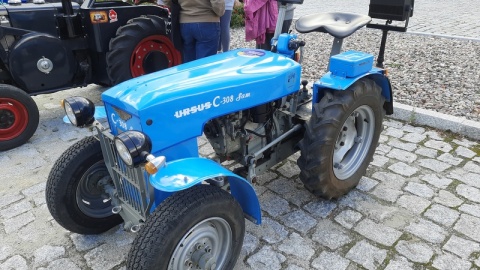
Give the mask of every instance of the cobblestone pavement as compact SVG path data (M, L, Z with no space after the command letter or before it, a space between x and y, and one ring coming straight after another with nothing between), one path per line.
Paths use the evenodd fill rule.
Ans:
M417 0L415 3L414 13L409 22L408 32L414 33L458 37L476 40L480 41L480 25L479 21L480 15L480 2L473 0ZM308 14L319 12L336 12L336 11L357 13L362 14L368 14L369 0L357 0L353 1L337 0L305 0L303 5L297 5L295 12L295 18Z
M480 144L453 134L443 133L424 127L417 127L387 118L381 141L371 165L357 188L338 201L324 201L309 194L298 179L299 170L295 163L296 154L261 176L255 186L263 211L263 223L260 227L247 222L247 230L241 255L235 269L350 269L480 269L480 159ZM87 88L70 90L35 97L40 113L40 125L36 133L28 143L15 149L0 153L0 269L125 269L125 258L135 235L121 230L117 227L102 235L84 236L66 231L53 220L45 204L45 183L53 163L70 145L89 134L87 130L75 128L62 122L63 113L59 104L60 99L73 95L86 96L98 104L103 87L91 86ZM418 0L409 30L474 38L480 37L478 26L458 26L459 19L466 23L479 18L478 1ZM306 0L304 6L297 9L299 15L302 9L325 11L338 10L367 13L368 0L347 1L330 1L324 10L320 0ZM212 150L203 138L199 138L201 154L210 155ZM456 6L455 17L448 14L447 4ZM422 28L422 24L431 28Z

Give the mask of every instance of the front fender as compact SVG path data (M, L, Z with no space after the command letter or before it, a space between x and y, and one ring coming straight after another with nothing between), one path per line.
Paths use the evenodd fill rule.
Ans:
M166 166L150 177L151 185L158 190L171 193L186 189L203 182L203 181L217 177L227 177L230 184L231 194L239 203L248 219L257 224L261 224L261 214L260 205L254 189L250 183L245 179L235 174L214 161L203 158L186 158L167 162Z

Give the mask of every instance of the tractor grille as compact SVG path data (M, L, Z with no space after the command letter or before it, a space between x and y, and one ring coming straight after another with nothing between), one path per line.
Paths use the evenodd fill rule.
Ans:
M131 168L125 164L117 154L113 140L113 136L108 129L102 132L98 130L98 134L101 144L102 150L106 164L115 186L117 194L117 199L121 201L122 210L125 210L130 217L132 214L135 219L145 221L153 202L153 187L150 185L149 176L141 166Z

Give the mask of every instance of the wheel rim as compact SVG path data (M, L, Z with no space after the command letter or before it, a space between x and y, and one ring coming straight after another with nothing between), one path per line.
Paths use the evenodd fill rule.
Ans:
M375 116L373 111L368 105L363 105L353 111L344 123L335 144L333 159L333 170L336 177L340 180L345 180L352 176L363 164L372 143L375 129Z
M180 64L180 60L175 49L171 44L171 41L167 37L160 35L154 35L143 39L135 48L131 57L131 69L132 77L136 77L156 71L160 70Z
M232 247L232 231L230 226L227 221L222 218L215 217L204 220L197 224L184 235L176 247L169 262L169 269L220 269L227 263Z
M107 197L101 181L102 180L109 176L107 169L103 161L99 161L89 168L83 175L77 187L76 196L77 205L82 212L89 217L98 218L104 218L112 215L112 207L110 201Z
M23 133L27 126L29 118L27 108L20 102L14 99L8 98L0 98L0 141L4 141L13 139L19 136Z

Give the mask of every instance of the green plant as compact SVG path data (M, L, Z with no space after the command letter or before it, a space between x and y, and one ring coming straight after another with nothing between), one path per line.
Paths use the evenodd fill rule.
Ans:
M245 24L245 18L243 4L236 4L233 9L230 23L230 27L233 28L243 27Z

